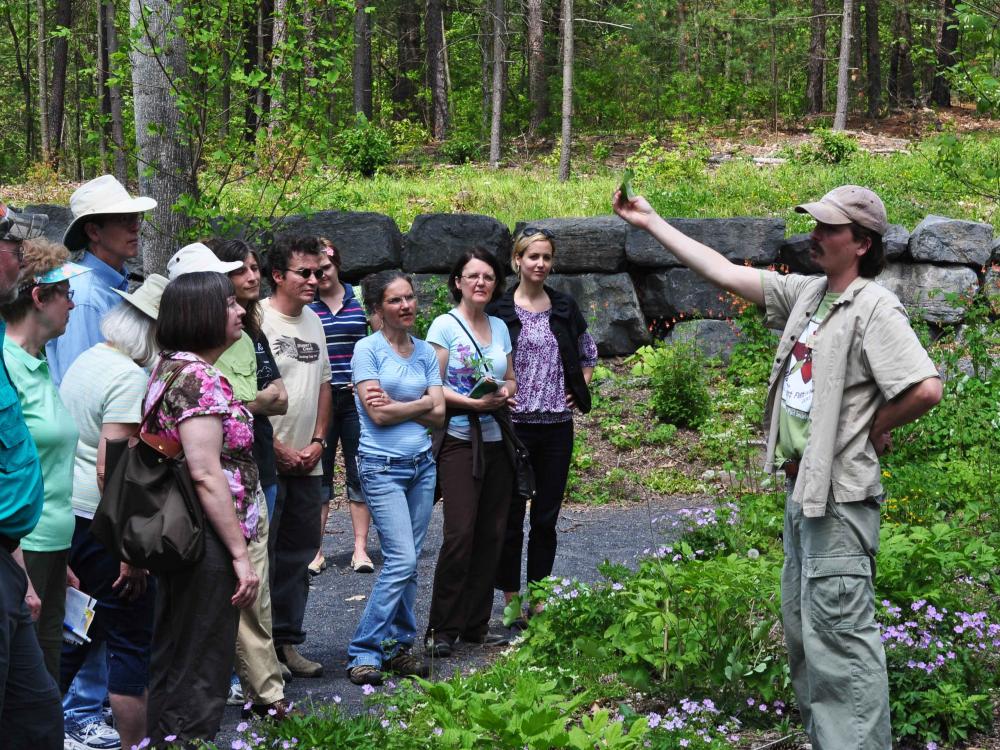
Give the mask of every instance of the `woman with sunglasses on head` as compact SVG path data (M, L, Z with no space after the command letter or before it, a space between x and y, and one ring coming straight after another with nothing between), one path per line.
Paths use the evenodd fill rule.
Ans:
M448 414L437 455L439 476L444 506L444 537L437 562L426 640L427 653L440 657L449 656L456 639L487 645L502 645L507 639L487 632L493 604L493 582L504 534L513 481L512 465L497 417L504 417L508 399L513 397L517 389L511 356L511 344L506 325L498 318L485 314L486 305L499 297L504 271L494 255L478 247L462 254L453 267L447 284L456 304L455 309L434 319L426 337L435 348L441 371Z
M324 275L318 281L316 299L310 305L323 324L331 370L332 412L322 460L324 504L322 511L321 528L325 529L329 511L329 503L333 498L333 478L337 445L340 443L346 477L346 490L353 530L352 571L359 573L372 573L374 568L366 550L371 517L361 492L356 459L360 434L360 425L352 388L350 365L355 346L369 332L365 312L351 285L340 280L341 257L339 251L327 238L319 238L323 248L319 266ZM320 547L309 566L310 574L317 575L327 566Z
M385 672L405 676L428 676L427 665L411 651L417 634L414 609L417 586L417 563L432 511L436 472L427 428L443 424L444 404L439 367L432 347L410 334L415 321L416 301L410 278L399 271L382 271L364 280L365 306L383 319L380 330L359 341L354 350L351 366L361 430L358 465L362 491L379 534L384 562L348 650L348 678L356 685L381 685Z
M521 394L511 414L517 435L528 449L535 474L537 494L531 504L526 578L528 586L551 575L557 544L556 524L565 489L573 446L573 408L585 413L590 410L589 382L597 359L597 346L574 299L544 284L552 270L555 252L553 237L547 230L529 227L516 235L510 263L520 282L487 309L506 322L513 345L514 368ZM508 604L520 590L525 499L514 497L511 502L502 552L496 575L496 587L503 591ZM524 627L522 618L515 624Z
M44 656L46 667L58 685L67 584L78 589L79 583L67 565L75 524L72 501L74 459L79 433L72 416L63 403L53 382L44 350L46 343L64 333L73 305L69 279L91 270L69 261L69 252L65 247L40 238L24 241L21 282L14 300L0 306L0 313L7 325L3 346L4 363L18 395L26 424L37 448L44 490L44 502L40 519L32 532L21 539L20 552L29 581L27 600L37 626L38 640Z

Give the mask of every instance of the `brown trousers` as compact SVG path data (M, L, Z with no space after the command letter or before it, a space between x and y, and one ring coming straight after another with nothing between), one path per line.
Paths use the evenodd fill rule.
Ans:
M451 643L461 636L464 640L477 641L487 634L494 599L493 582L504 538L513 480L509 458L502 442L485 443L483 447L484 463L483 476L477 480L472 475L472 443L446 436L438 458L438 477L443 496L444 522L443 540L435 572L427 637Z

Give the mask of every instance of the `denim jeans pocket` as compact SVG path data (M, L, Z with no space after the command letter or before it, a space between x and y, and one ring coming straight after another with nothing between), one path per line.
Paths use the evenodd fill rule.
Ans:
M363 480L377 477L378 475L387 473L390 467L389 462L381 458L358 456L357 461L359 475Z

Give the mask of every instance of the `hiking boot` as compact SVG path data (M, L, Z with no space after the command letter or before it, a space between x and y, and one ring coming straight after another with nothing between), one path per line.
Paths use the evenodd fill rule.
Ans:
M410 676L427 677L430 673L429 668L422 658L415 656L411 651L409 647L402 647L384 665L385 671L401 676Z
M451 643L443 639L436 639L428 637L425 642L425 655L435 658L445 658L451 656L452 652L452 647Z
M276 651L279 661L286 665L294 677L307 678L317 678L323 676L323 666L318 662L312 661L301 655L293 645L281 645L276 647Z
M353 684L361 686L366 685L379 686L383 684L384 678L383 672L373 665L363 664L352 667L347 670L347 675L349 679Z
M241 715L244 720L257 716L267 721L278 723L295 716L301 716L302 712L298 709L294 708L292 704L283 699L280 699L270 704L252 704L248 707L244 708Z

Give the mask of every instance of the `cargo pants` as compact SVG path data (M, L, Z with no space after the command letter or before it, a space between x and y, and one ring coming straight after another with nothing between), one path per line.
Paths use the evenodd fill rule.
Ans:
M835 503L831 493L823 517L803 517L802 505L791 500L793 481L788 480L784 526L784 563L781 580L782 616L793 686L804 724L814 750L892 750L886 665L880 627L874 616L874 564L879 542L880 505L876 499L846 503Z

